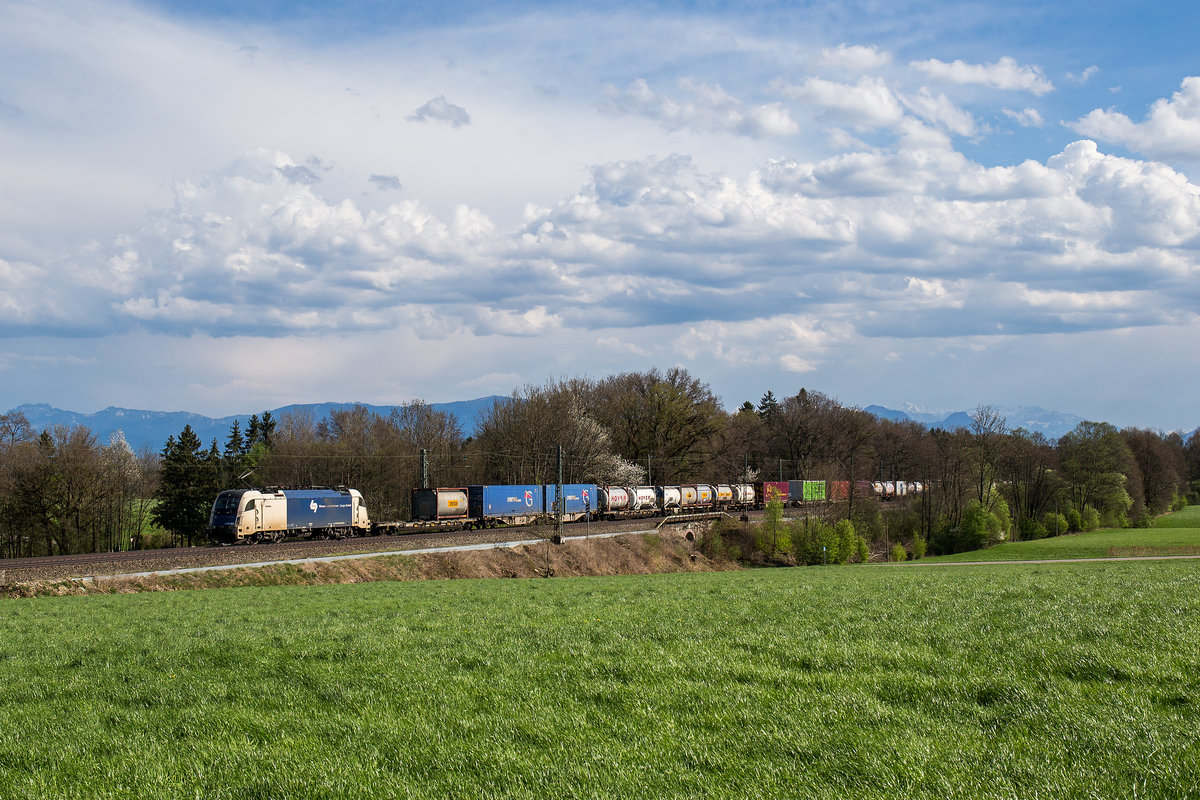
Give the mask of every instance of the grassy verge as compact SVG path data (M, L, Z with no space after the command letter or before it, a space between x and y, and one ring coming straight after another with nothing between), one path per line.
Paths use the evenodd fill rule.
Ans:
M1192 506L1180 512L1166 515L1157 520L1154 529L1106 529L1080 534L1073 534L1032 541L1008 543L986 549L925 559L932 562L994 561L1177 555L1200 555L1200 506Z
M772 797L867 798L1200 797L1200 625L1200 575L1192 563L1139 562L1022 568L970 567L949 571L817 568L634 577L384 583L33 599L0 603L0 797L88 797Z

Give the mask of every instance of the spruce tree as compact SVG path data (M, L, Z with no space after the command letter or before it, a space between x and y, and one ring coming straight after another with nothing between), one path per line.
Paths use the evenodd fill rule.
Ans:
M178 438L170 436L161 453L162 461L159 486L155 496L158 502L152 513L154 523L172 533L176 543L191 545L202 540L215 494L201 450L201 441L189 425L185 425Z

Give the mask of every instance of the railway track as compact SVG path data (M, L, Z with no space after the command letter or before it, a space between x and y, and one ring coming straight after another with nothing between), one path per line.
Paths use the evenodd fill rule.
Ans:
M504 527L480 530L440 531L361 537L339 540L296 540L270 544L192 547L80 554L0 560L0 584L8 584L63 580L101 575L117 575L210 566L233 565L382 551L402 551L457 545L500 543L521 539L549 538L555 533L554 525ZM590 523L578 522L566 525L563 532L574 537L589 532L598 534L657 527L664 524L689 524L706 515L689 515L684 517L654 517Z

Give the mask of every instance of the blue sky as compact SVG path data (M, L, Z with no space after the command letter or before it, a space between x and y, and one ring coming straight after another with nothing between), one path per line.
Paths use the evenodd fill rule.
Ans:
M1200 388L1200 68L1190 39L1200 20L1194 4L1060 3L626 3L586 12L566 3L60 3L0 2L0 409L35 401L86 412L113 405L226 415L302 401L454 401L558 378L680 364L711 385L728 406L809 386L851 403L966 410L980 404L1037 405L1121 424L1170 429L1200 425L1194 401Z

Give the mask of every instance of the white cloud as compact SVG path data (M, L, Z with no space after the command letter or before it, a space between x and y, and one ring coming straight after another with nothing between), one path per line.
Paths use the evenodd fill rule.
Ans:
M76 293L81 278L43 290L36 312L16 316L18 331L54 325L268 335L381 330L410 324L429 340L468 335L534 338L588 328L684 325L711 339L715 355L731 364L750 363L760 323L781 340L804 341L803 361L821 364L822 347L810 328L787 328L782 321L797 308L864 335L914 335L1041 331L1084 323L1029 299L1057 294L1065 280L1079 296L1107 297L1135 282L1152 311L1137 315L1102 301L1086 309L1086 326L1145 324L1185 308L1196 292L1179 290L1200 275L1193 242L1200 241L1200 189L1166 166L1101 154L1092 142L1077 142L1047 162L988 168L972 162L939 141L927 148L911 142L901 148L848 154L813 162L779 160L738 178L707 173L683 156L596 164L590 182L551 208L530 208L520 229L506 230L477 210L461 204L443 218L413 200L370 211L347 199L327 199L316 186L286 178L291 159L276 151L256 151L222 171L181 181L176 203L100 252L80 254L87 294ZM999 275L1026 286L1025 294L996 290ZM29 282L15 279L16 291L29 293ZM0 273L23 274L4 261ZM54 283L43 270L37 286Z
M464 108L448 101L444 95L440 95L427 102L406 118L411 122L423 122L434 121L446 123L452 127L457 128L471 124L471 116Z
M184 401L224 402L235 391L261 405L324 392L330 381L288 376L307 353L337 362L338 385L366 387L378 397L512 388L513 379L637 368L680 361L736 394L787 369L827 384L884 381L897 353L896 386L923 366L916 350L970 362L967 341L990 353L1060 334L1159 341L1139 326L1191 331L1200 293L1197 186L1169 165L1113 156L1090 142L1064 143L1062 127L1027 135L1015 125L1042 126L1042 112L976 86L1042 95L1054 88L1038 66L907 60L923 43L888 33L887 21L854 30L858 45L843 44L845 29L756 30L736 19L539 11L471 26L376 32L371 39L310 45L280 37L279 29L173 21L137 7L70 0L67 6L17 4L0 27L0 174L0 329L18 352L4 377L10 386L62 383L40 360L69 345L89 354L86 378L103 403L122 402L150 366L170 371ZM1074 128L1156 158L1194 159L1197 90L1191 77L1138 124L1113 111L1094 111ZM227 366L249 347L283 363L274 371ZM103 371L128 360L144 371L118 380ZM997 117L1007 136L990 137Z
M704 132L724 132L756 138L784 138L795 134L800 130L787 109L777 103L754 105L744 104L717 84L707 84L686 78L679 81L679 88L691 95L691 99L679 100L654 92L645 79L637 78L623 91L610 86L607 90L608 99L601 107L607 114L640 116L657 122L667 130L689 129Z
M1143 122L1135 123L1127 116L1114 110L1096 109L1068 126L1079 134L1122 145L1132 150L1157 158L1170 160L1178 158L1193 161L1200 160L1200 76L1185 77L1179 90L1169 99L1161 98L1153 103Z
M1044 121L1040 113L1035 108L1028 108L1018 111L1007 108L1003 108L1002 113L1015 121L1022 127L1031 128L1039 128L1044 125Z
M548 312L546 306L539 305L522 313L506 309L480 308L477 312L477 330L482 333L493 333L517 336L532 336L549 332L561 328L561 319L556 315Z
M787 372L801 374L812 372L817 369L817 364L811 360L802 357L798 355L789 353L779 356L779 366Z
M400 180L396 175L375 174L371 174L368 180L378 191L398 191L403 188Z
M917 93L900 96L903 104L919 117L952 133L962 136L973 136L976 132L976 123L971 114L958 107L943 94L935 96L923 86Z
M1086 68L1078 75L1068 72L1065 77L1069 82L1080 84L1086 84L1093 76L1099 72L1099 67L1096 65L1091 65Z
M873 46L853 45L847 45L843 43L833 48L823 48L818 63L822 65L858 72L867 72L884 66L890 63L892 59L891 53Z
M910 62L910 66L935 78L952 83L981 85L1009 91L1028 91L1040 97L1054 90L1054 86L1045 76L1039 66L1021 66L1012 57L1004 57L991 64L971 64L958 59L949 63L934 59Z
M818 107L826 118L838 124L847 124L859 130L893 126L903 118L903 110L901 104L882 78L864 77L852 85L813 77L796 84L778 81L771 87L790 99Z

